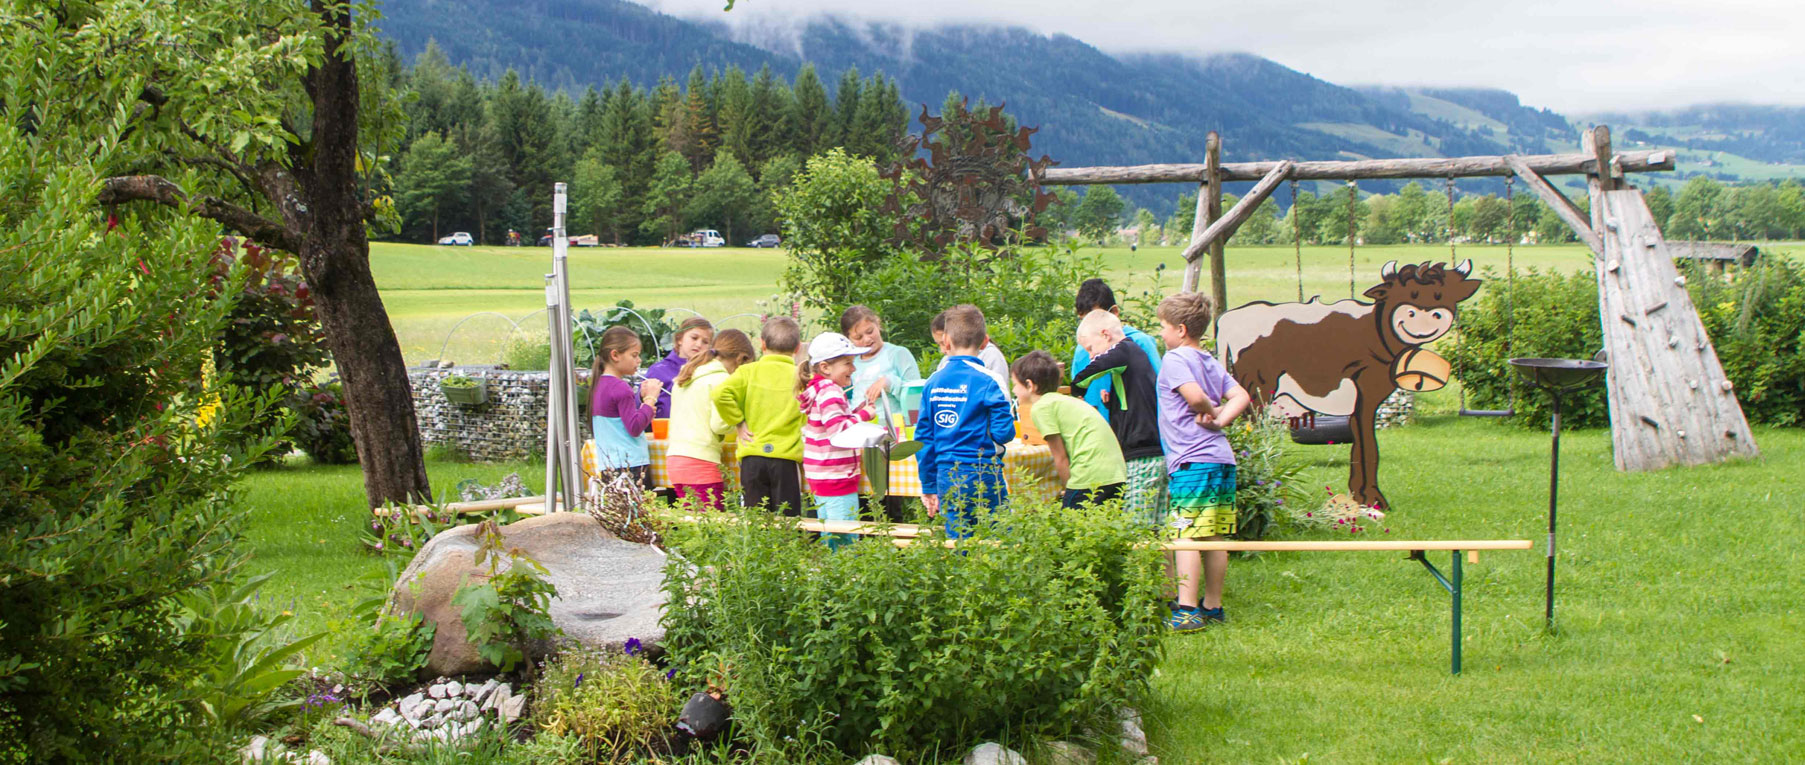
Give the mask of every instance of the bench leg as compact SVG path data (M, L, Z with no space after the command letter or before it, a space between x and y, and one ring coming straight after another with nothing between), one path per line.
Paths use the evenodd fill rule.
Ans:
M1461 671L1462 647L1461 631L1462 585L1463 576L1461 551L1457 550L1452 551L1452 560L1449 576L1444 576L1426 557L1423 550L1412 551L1409 559L1421 563L1431 574L1451 595L1451 674L1458 675Z

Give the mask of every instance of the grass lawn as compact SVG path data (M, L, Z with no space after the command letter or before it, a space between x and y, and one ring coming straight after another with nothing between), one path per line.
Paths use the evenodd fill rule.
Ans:
M549 248L454 247L377 243L372 245L372 268L408 363L443 357L474 364L498 361L515 322L541 336L545 330L543 276L551 269ZM598 310L625 298L640 306L689 309L714 318L770 310L784 265L784 252L768 249L573 248L570 257L573 305ZM1297 298L1296 254L1290 246L1230 247L1229 303ZM1151 247L1132 252L1125 246L1102 249L1109 267L1105 275L1123 296L1149 289L1159 264L1168 266L1159 279L1167 294L1178 291L1184 266L1179 247ZM1304 293L1334 300L1348 295L1347 249L1323 246L1303 248ZM1384 261L1417 262L1448 259L1446 246L1363 246L1356 253L1356 290L1372 285ZM1577 245L1516 248L1516 265L1553 269L1578 269L1590 262L1586 249ZM1459 256L1502 271L1507 257L1503 246L1461 246ZM751 329L756 319L741 316L724 324Z
M1399 538L1516 538L1536 540L1535 551L1490 552L1466 568L1465 673L1448 675L1448 598L1426 573L1399 553L1292 553L1234 559L1226 600L1232 622L1202 634L1171 637L1147 715L1155 751L1166 762L1784 761L1805 758L1805 652L1799 649L1802 560L1797 541L1805 535L1798 497L1805 494L1805 432L1757 429L1762 461L1642 474L1620 474L1611 467L1608 431L1582 431L1565 436L1558 633L1541 630L1547 434L1436 414L1381 436L1387 458L1381 480L1398 507L1386 521ZM355 542L364 519L356 469L301 466L255 473L245 484L254 570L280 572L267 591L297 611L303 625L317 625L353 595L346 584L383 566ZM513 469L534 482L535 466L434 463L428 467L439 492L470 476L491 481ZM1345 480L1345 447L1298 447L1316 486ZM1428 408L1446 411L1452 404L1437 393Z

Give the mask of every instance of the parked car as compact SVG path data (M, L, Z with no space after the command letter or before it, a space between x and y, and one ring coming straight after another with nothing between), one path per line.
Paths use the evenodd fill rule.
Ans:
M757 248L776 248L781 244L781 240L779 236L774 234L765 234L747 243L746 247Z
M438 239L438 245L455 246L472 246L474 243L474 237L468 232L456 232L448 236Z

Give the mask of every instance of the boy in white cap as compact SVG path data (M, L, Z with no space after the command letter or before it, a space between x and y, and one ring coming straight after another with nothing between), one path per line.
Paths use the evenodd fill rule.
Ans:
M851 382L855 367L854 358L871 350L855 346L844 334L828 332L815 337L797 365L797 395L804 417L802 428L804 476L817 504L817 518L824 520L857 520L860 462L858 450L833 446L830 439L857 423L871 419L872 415L868 406L853 410L843 391ZM836 548L850 541L850 535L825 535L826 543Z

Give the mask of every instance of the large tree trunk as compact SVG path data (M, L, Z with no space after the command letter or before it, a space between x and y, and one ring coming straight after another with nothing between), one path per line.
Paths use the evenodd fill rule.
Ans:
M430 501L430 491L405 362L371 273L364 206L357 189L359 83L354 60L346 45L351 21L345 10L329 9L323 0L312 0L312 8L341 34L328 37L323 63L306 74L305 84L313 105L312 166L304 181L310 206L302 213L312 218L302 232L299 255L342 380L369 503Z

